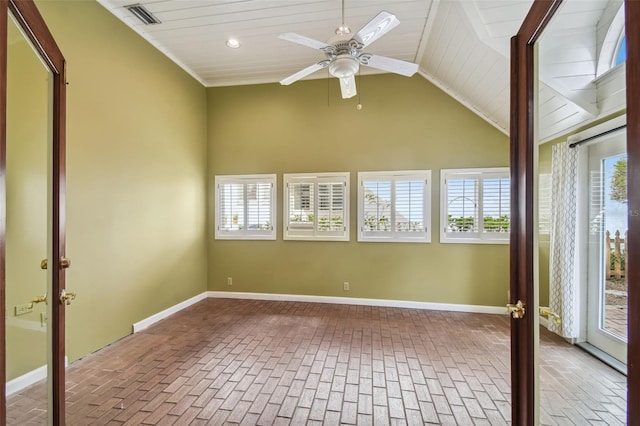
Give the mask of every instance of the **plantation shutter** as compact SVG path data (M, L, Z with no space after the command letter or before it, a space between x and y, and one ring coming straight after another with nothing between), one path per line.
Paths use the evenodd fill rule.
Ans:
M510 179L508 169L492 169L443 170L441 175L443 180L443 194L441 210L442 231L441 242L503 242L509 240L510 228Z
M550 172L545 174L540 174L539 179L538 201L539 205L539 230L540 234L550 234L551 216L551 176Z
M447 197L446 201L447 217L447 225L446 232L454 234L461 233L469 234L478 232L479 217L479 190L480 186L478 177L465 177L447 178L445 183Z
M359 172L359 240L364 241L396 241L429 242L429 235L427 227L428 207L428 180L430 176L428 171L400 171L396 172Z
M482 202L483 226L482 231L485 233L502 233L508 235L510 228L510 181L508 177L494 177L484 176L482 180Z
M322 232L338 232L342 233L344 230L344 214L343 209L345 192L344 191L345 185L341 182L318 182L318 207L317 214L318 220L317 227L317 231Z
M605 187L602 174L600 171L591 171L589 176L590 182L589 207L590 229L590 233L593 235L598 235L604 233L604 216L603 212L604 200L604 189Z
M289 201L289 205L287 221L287 225L290 230L298 230L305 231L313 231L315 220L314 212L315 208L314 184L311 182L293 182L288 183Z
M246 218L247 216L246 226L248 230L271 230L273 225L272 221L273 211L273 204L271 201L272 183L249 183L245 185L246 193Z
M219 220L218 229L221 231L226 231L239 230L244 220L244 185L240 183L227 183L219 185Z
M364 197L362 209L364 218L362 226L363 231L391 232L391 181L386 181L367 181L362 183L364 190Z
M425 180L401 180L399 179L394 182L395 191L395 201L394 206L395 216L394 231L399 232L421 233L425 231L424 216L424 194Z
M275 185L276 179L275 175L239 175L235 176L216 176L215 235L216 239L275 239Z
M286 201L284 214L286 223L284 238L289 239L314 240L333 240L344 241L348 240L348 187L349 173L325 173L316 175L304 174L284 175Z

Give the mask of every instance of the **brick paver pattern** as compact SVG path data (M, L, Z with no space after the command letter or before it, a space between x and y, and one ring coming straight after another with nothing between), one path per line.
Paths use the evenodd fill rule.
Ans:
M67 371L67 425L220 425L227 424L258 425L419 424L502 425L511 423L509 316L395 308L287 302L216 299L206 299L137 334L128 336L72 364ZM626 417L626 378L562 339L541 328L540 370L541 404L540 423L548 425L573 424L623 425ZM8 398L9 425L44 424L47 392L41 383Z

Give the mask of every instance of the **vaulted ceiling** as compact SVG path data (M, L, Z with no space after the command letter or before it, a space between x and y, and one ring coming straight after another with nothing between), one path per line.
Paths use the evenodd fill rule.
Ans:
M328 40L342 21L342 1L335 0L97 0L105 7L187 71L207 87L254 84L276 82L324 58L323 52L278 38L281 33L292 32L323 42ZM510 36L515 35L533 0L344 0L344 22L355 33L383 9L399 18L400 25L367 47L367 52L419 64L419 73L506 134L509 128ZM566 0L559 16L555 18L540 45L540 95L541 139L549 139L587 121L595 120L620 107L620 100L610 93L611 87L603 94L604 86L616 86L619 77L607 77L613 52L619 40L621 0ZM146 26L124 6L140 3L162 23ZM224 42L232 37L240 41L240 49L229 49ZM327 70L320 70L306 78L327 78ZM381 72L367 67L361 67L361 74Z

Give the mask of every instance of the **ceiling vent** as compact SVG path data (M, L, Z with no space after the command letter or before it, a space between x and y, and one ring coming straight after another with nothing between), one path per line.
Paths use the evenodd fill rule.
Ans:
M141 4L134 4L125 6L123 6L139 19L146 25L158 24L162 22L159 20Z

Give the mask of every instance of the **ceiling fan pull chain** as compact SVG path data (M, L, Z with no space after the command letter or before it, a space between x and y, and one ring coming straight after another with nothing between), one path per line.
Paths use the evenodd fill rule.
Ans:
M330 77L331 77L328 67L327 70L327 74L328 72L327 81L327 107L330 107Z
M361 82L361 71L359 68L358 73L358 85L360 88L358 91L358 103L356 106L356 108L358 111L362 109L361 98L362 87Z

